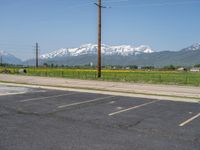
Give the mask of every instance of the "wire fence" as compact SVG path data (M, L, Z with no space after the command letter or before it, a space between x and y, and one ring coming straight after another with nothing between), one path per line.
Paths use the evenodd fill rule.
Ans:
M97 77L97 73L96 70L84 69L78 69L48 68L37 68L39 69L33 68L26 68L27 71L26 75L33 76L54 77L66 78L77 79L85 79L96 80L115 81L130 82L149 83L166 84L170 84L187 85L200 86L200 72L188 72L168 71L149 71L139 70L135 71L117 70L102 70L102 77L100 78ZM19 69L17 68L8 68L9 72L5 72L8 73L15 74L19 74ZM0 68L0 71L3 72L4 68Z

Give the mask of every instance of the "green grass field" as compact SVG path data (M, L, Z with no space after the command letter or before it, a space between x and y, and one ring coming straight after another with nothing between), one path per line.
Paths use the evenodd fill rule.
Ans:
M200 73L187 72L169 71L150 71L138 70L134 71L128 70L102 70L102 78L100 79L97 78L96 70L82 69L75 69L45 68L37 68L39 69L33 68L27 68L27 75L32 76L56 77L68 78L81 79L100 80L115 81L133 82L146 83L166 84L170 84L187 85L200 86ZM12 74L17 74L17 70L20 70L17 68L7 68L7 69L11 71ZM6 68L1 68L0 67L0 71L1 71Z

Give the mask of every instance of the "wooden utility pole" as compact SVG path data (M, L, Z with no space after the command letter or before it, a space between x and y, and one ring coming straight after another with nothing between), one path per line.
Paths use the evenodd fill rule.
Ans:
M38 54L39 48L38 43L36 43L36 68L38 68L38 63L39 65L38 60L38 56L39 52Z
M101 21L101 9L104 8L109 8L105 6L102 6L101 0L98 0L98 3L93 3L98 6L98 56L97 71L97 77L100 78L101 76L101 26L102 28Z
M97 68L98 78L102 77L101 76L101 6L102 8L101 4L101 0L98 0L98 63Z
M1 54L0 61L1 67L3 64L3 56Z

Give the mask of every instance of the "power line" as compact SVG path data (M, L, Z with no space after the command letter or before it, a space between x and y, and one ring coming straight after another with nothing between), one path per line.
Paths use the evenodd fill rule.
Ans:
M113 6L113 8L120 8L135 7L153 7L164 6L168 6L183 5L196 4L200 4L200 1L182 1L178 2L170 2L156 3L141 4L127 5Z
M32 47L28 47L14 46L1 46L0 44L0 49L10 50L17 51L17 49L30 49Z
M5 43L0 43L0 47L23 47L21 48L27 47L25 48L30 47L31 47L31 45L21 44Z
M94 4L94 3L96 0L94 2L90 2L84 3L77 5L68 6L67 8L75 8L87 6ZM130 0L104 0L101 2L106 3L116 3L123 2L127 2ZM108 6L105 8L110 8ZM96 3L95 2L95 4L96 4Z
M38 68L39 62L38 58L39 60L39 51L38 53L39 49L38 43L36 43L36 68Z
M76 8L81 7L88 6L93 4L93 2L86 2L88 3L84 3L77 5L73 5L66 7L69 8Z
M69 8L75 8L87 6L94 4L92 3L87 3L89 4L85 4L72 6L66 7Z
M2 53L0 57L0 63L2 67L3 62L3 58Z
M128 2L130 0L104 0L101 2L111 3L115 3L124 2Z
M11 46L9 45L14 46L30 46L32 45L19 44L14 44L4 43L0 43L0 45L5 46Z
M101 4L102 3L115 3L124 2L128 2L130 0L102 0ZM94 1L95 1L96 0L94 0Z

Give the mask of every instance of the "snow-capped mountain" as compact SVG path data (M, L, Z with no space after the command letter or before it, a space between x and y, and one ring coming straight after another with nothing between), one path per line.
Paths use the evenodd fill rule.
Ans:
M46 54L41 55L40 58L43 59L50 59L67 56L73 56L90 55L97 54L97 52L98 46L94 44L86 44L76 48L64 48L57 50L54 51ZM114 46L104 45L103 43L101 50L103 55L110 56L116 55L125 56L137 55L145 53L152 53L153 51L149 46L143 45L142 45L138 47L134 47L130 45L126 45Z
M0 55L2 62L2 63L15 64L20 64L23 62L21 60L13 55L6 52L2 50L0 50Z
M192 66L195 64L200 64L200 42L178 51L159 51L155 52L148 46L143 45L138 47L134 47L129 45L113 46L106 45L102 45L102 65L130 65L147 66L151 66L162 67L170 64L180 66ZM78 65L83 65L93 63L95 66L97 62L97 45L91 44L81 45L79 48L70 48L60 49L47 54L41 55L40 64L46 63L50 64L65 65L71 66ZM34 65L35 63L35 59L28 60L23 64Z
M183 51L193 51L200 50L200 43L196 43L182 50Z

